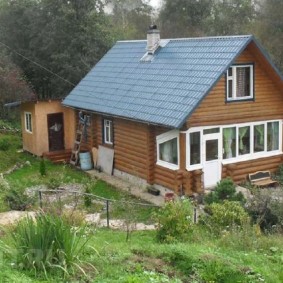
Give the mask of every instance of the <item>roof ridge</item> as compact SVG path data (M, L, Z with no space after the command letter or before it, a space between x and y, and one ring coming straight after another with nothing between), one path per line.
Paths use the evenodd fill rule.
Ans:
M241 35L217 36L211 36L195 37L177 38L165 38L161 40L177 41L196 40L216 39L223 39L240 38L250 38L254 36L251 34L247 34L245 35ZM116 42L121 43L128 43L141 42L145 42L148 40L144 39L142 40L119 40Z

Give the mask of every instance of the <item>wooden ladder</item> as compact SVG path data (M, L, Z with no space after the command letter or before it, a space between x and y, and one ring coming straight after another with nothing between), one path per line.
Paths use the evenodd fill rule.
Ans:
M72 150L70 160L70 164L71 164L75 166L78 164L79 158L79 154L82 140L84 131L85 124L79 121L78 127L76 131L76 136L73 149Z

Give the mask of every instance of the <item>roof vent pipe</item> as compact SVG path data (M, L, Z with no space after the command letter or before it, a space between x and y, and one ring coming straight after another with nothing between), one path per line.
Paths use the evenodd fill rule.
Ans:
M158 30L156 25L150 25L147 34L147 46L146 48L148 52L148 54L153 54L158 47L159 47L160 39L160 31Z

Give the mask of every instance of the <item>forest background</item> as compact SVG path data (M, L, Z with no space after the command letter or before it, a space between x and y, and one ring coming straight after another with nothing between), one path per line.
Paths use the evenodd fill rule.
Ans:
M253 34L270 54L271 58L279 70L283 71L283 0L159 0L158 7L152 6L157 0L31 0L0 0L0 119L12 120L17 118L17 112L5 107L5 103L28 100L32 98L43 99L64 98L71 90L114 44L118 40L145 39L149 24L156 23L161 32L161 38L174 38L208 36L227 35Z

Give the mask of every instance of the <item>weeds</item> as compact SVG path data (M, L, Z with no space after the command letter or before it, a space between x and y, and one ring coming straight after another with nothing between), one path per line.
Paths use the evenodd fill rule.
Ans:
M44 272L45 276L48 277L48 273L55 270L63 272L65 276L71 271L72 273L78 270L83 273L82 262L80 258L84 250L88 238L84 237L85 231L84 227L77 229L75 229L65 221L58 216L49 214L39 213L34 220L29 217L19 222L13 234L12 233L14 247L17 252L16 256L17 260L17 267L27 270L31 269L36 272Z

